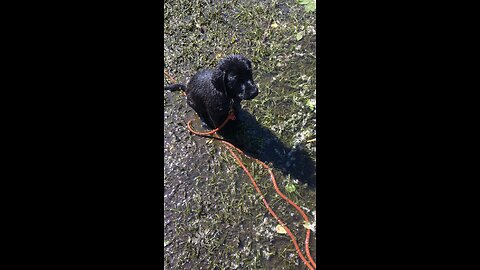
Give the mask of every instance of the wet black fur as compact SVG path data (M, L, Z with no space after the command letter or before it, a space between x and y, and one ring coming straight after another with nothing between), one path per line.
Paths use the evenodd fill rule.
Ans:
M227 117L231 102L237 114L240 107L241 100L247 100L252 99L258 95L258 89L253 81L252 68L251 62L245 57L241 55L231 55L221 60L214 69L209 69L200 71L193 76L186 87L181 84L177 84L165 86L165 90L185 90L187 98L187 102L197 113L203 122L209 127L213 129L222 124Z

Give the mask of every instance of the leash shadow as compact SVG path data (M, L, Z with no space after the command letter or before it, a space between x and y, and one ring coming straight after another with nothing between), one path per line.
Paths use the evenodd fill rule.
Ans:
M316 188L316 166L315 162L308 154L304 148L304 146L300 144L290 148L284 144L267 128L263 126L247 111L240 109L236 121L232 121L225 125L223 129L217 132L226 140L242 150L249 155L264 162L273 164L273 167L285 174L297 179L302 183L306 183L311 187Z

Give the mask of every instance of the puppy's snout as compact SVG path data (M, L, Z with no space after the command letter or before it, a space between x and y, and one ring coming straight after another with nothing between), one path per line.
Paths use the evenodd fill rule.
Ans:
M252 85L245 94L245 98L243 99L248 100L255 98L258 94L259 92L257 86L253 85Z
M259 92L257 87L255 85L253 88L253 93L250 99L252 99L256 97L257 96Z

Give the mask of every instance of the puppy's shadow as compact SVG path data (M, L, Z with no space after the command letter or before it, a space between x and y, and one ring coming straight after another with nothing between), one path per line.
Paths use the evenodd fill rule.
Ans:
M279 170L286 175L289 174L292 178L297 179L302 183L306 183L311 187L316 187L316 177L315 162L309 156L302 145L292 148L287 147L268 129L260 125L250 113L242 109L238 112L237 121L229 122L219 133L226 140L236 146L249 155L267 163L271 162L274 168Z

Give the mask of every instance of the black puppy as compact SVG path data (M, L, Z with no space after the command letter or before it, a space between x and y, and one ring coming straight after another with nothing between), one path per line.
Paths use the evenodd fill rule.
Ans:
M170 90L172 91L181 89L186 92L187 102L197 113L204 124L213 129L221 125L225 120L231 107L235 110L236 115L240 107L240 100L251 100L258 95L258 89L253 80L251 62L245 57L241 55L231 55L221 60L214 69L204 70L200 71L193 76L186 87L182 84L176 84L165 86L165 90Z

